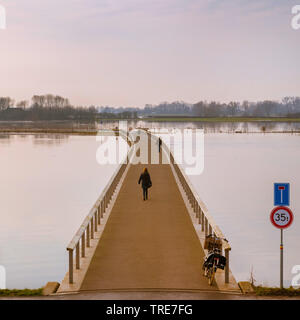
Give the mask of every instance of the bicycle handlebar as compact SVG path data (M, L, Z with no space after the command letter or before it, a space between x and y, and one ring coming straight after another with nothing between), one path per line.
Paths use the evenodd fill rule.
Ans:
M223 240L228 243L228 240L226 238L222 238L217 236L213 234L210 234L206 237L210 237L217 238Z

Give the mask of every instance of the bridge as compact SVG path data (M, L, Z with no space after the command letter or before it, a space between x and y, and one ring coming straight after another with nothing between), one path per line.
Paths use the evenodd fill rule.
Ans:
M158 138L148 132L143 142L140 141L140 148L136 147L137 141L129 140L128 135L119 133L128 143L128 153L124 160L118 167L100 196L82 224L67 248L69 256L69 269L58 290L58 294L70 292L105 291L177 291L216 290L235 292L239 292L238 286L229 266L230 259L229 255L231 248L228 242L223 241L223 250L228 262L225 270L218 270L213 285L209 287L207 279L203 276L202 265L205 254L203 247L205 236L212 233L219 237L224 238L222 233L193 187L181 166L177 164L172 153L164 142L160 153L158 149ZM149 190L149 200L143 201L141 188L138 184L139 177L144 167L148 168L153 185ZM137 163L141 152L143 146L149 164Z

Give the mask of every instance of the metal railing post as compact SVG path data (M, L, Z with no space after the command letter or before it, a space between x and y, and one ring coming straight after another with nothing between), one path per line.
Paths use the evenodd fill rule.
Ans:
M87 242L87 247L90 247L90 225L88 225L86 229L87 233L87 240L86 238Z
M225 251L226 264L225 269L225 283L229 283L229 253L230 249L226 248Z
M205 218L205 236L209 235L208 234L208 221L206 217Z
M82 235L81 242L82 253L82 257L85 257L85 244L86 246L85 241L85 231Z
M100 203L97 209L98 219L98 223L100 226L101 222L101 205Z
M76 269L80 269L80 243L78 242L76 246Z
M69 254L69 283L72 284L73 284L73 250L69 249L68 248Z
M199 206L197 202L196 203L196 210L195 208L196 214L196 218L198 218L199 214Z
M95 221L94 226L94 231L97 232L97 214L98 210L95 210L94 217L94 223Z
M205 225L204 220L205 216L204 218L204 213L202 210L201 224L201 231L204 232L204 227L205 229L204 223Z
M94 239L94 225L93 218L92 216L90 221L91 227L91 239Z
M101 218L103 218L104 214L104 200L102 200L101 203Z

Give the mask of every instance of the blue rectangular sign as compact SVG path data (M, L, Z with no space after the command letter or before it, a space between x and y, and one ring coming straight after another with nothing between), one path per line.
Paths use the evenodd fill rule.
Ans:
M288 183L274 183L274 206L289 206L290 204L290 184Z

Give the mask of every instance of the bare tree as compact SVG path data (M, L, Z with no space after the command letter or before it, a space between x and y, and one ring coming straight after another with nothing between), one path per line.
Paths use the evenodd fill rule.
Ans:
M16 104L16 105L18 108L25 109L28 105L28 101L24 100L21 100L21 101Z
M14 104L14 100L9 97L0 97L0 111L5 110L13 106Z

